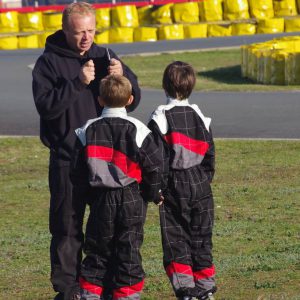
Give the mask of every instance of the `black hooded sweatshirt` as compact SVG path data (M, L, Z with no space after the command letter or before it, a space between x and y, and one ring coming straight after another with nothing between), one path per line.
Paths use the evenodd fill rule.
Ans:
M58 160L69 163L76 140L75 129L83 126L88 119L92 119L98 117L102 110L97 101L100 80L108 74L107 70L109 63L105 48L93 44L89 50L82 56L77 53L68 46L63 31L61 29L47 38L44 52L38 59L32 72L33 80L32 86L34 99L37 110L40 116L40 138L44 145L51 149L52 155ZM127 109L129 112L134 110L140 102L140 90L138 84L136 75L127 66L122 63L124 76L128 78L132 85L132 92L134 97L134 101ZM86 63L91 58L95 65L95 79L88 85L81 82L78 76L82 65ZM115 58L120 60L110 48L109 50L111 58Z

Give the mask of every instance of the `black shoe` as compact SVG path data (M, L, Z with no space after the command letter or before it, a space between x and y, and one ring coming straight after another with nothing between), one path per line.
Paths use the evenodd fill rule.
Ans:
M215 287L211 288L213 289L203 291L198 294L197 299L202 300L213 299L213 295L217 290L217 288Z
M54 297L54 300L64 300L64 293L60 292Z

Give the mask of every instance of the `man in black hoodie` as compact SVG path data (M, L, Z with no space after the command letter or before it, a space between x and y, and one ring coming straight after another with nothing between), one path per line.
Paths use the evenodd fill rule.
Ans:
M63 12L62 29L47 38L45 50L36 62L33 72L33 94L36 107L40 117L40 138L44 145L50 149L49 175L50 203L50 211L49 226L52 237L50 249L51 265L51 280L54 290L58 292L55 299L79 299L78 286L78 276L81 260L81 250L83 238L82 227L85 206L79 194L72 198L72 186L69 176L71 155L76 141L75 129L84 125L87 120L99 117L101 109L97 102L99 81L108 74L120 74L128 78L132 86L133 103L126 109L130 112L136 108L140 100L140 91L135 74L125 65L121 61L112 50L97 46L93 41L96 27L95 10L90 4L82 2L69 4Z

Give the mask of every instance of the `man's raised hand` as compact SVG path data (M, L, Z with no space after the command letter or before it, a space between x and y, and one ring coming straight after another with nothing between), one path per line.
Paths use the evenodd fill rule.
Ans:
M108 73L110 74L114 74L123 75L123 68L121 62L118 60L113 58L110 60L110 64L108 68Z
M81 81L81 82L86 84L87 85L93 80L95 79L95 68L93 60L89 60L82 66L79 74L79 78Z

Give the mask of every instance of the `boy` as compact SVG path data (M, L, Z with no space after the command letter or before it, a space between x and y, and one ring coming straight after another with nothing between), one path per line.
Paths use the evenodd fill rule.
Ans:
M105 289L112 286L112 299L139 299L144 283L144 273L141 261L140 249L143 238L143 227L146 215L147 203L143 199L159 202L160 198L161 173L160 168L162 151L154 141L151 131L142 123L134 118L127 116L125 106L130 105L133 100L131 84L128 79L120 75L110 75L101 80L99 102L103 109L100 117L87 122L85 126L75 131L84 148L77 150L74 156L72 177L75 190L82 191L89 185L93 196L90 206L90 213L87 224L84 251L86 256L82 264L80 282L82 300L96 299L103 299Z
M214 277L215 269L212 260L212 231L214 214L212 193L210 185L214 174L214 144L210 128L211 119L204 117L197 105L189 103L188 99L194 87L196 79L193 68L185 62L176 61L167 66L163 76L163 88L167 97L167 105L160 105L152 115L149 125L157 141L163 141L167 159L164 163L164 174L168 181L168 187L163 192L164 201L160 208L160 218L164 256L163 261L165 269L177 298L186 300L194 298L201 299L209 299L216 290Z

